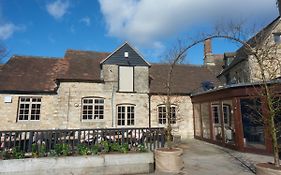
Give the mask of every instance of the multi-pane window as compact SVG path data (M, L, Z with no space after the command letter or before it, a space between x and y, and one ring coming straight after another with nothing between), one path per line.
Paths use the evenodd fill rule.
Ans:
M162 106L158 106L158 118L159 124L166 124L168 121L167 116L168 118L167 113L166 106L164 105L160 105ZM175 124L176 122L176 108L175 106L171 106L170 108L171 124Z
M211 109L212 107L212 112L213 120L214 124L220 124L220 116L219 105L212 105Z
M103 119L104 117L104 99L102 98L83 98L82 103L82 119L85 120L99 119Z
M133 105L118 105L117 108L117 125L120 126L131 126L135 124L135 116L134 112L135 108Z
M35 120L39 120L40 118L41 99L40 97L20 97L19 101L18 118L19 121L26 121L30 120L34 121Z
M231 113L230 109L230 105L224 105L226 104L223 105L224 123L225 125L229 125L230 121L229 122Z

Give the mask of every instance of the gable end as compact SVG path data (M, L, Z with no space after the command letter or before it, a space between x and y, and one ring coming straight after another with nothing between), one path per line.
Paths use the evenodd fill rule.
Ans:
M115 51L104 60L100 63L103 64L112 64L126 66L150 66L150 64L146 61L144 59L135 49L126 42L122 45L122 46Z

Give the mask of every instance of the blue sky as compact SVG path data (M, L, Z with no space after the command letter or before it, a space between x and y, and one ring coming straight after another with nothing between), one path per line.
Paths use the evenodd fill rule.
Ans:
M148 61L153 62L159 62L178 39L189 41L191 37L194 39L201 32L208 32L212 23L216 22L220 18L237 20L244 19L251 24L255 23L262 26L269 23L278 16L275 0L163 0L0 0L0 42L8 48L10 57L15 54L20 55L28 55L52 57L63 57L64 53L66 49L88 50L112 52L125 41L129 41L133 45L141 52ZM233 51L238 47L237 44L232 43L222 40L213 41L213 49L215 53L221 53L229 51ZM203 50L202 45L199 45L188 52L187 62L194 64L202 64L203 58Z

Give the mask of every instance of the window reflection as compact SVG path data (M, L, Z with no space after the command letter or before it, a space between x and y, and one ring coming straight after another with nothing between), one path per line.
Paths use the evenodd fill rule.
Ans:
M195 134L196 136L200 136L201 138L201 124L200 109L200 104L194 104L194 112L195 128Z
M212 117L213 123L212 127L213 125L213 140L220 141L221 143L222 139L222 131L221 127L222 129L221 119L221 115L219 102L213 102L211 105Z
M262 116L261 109L261 104L260 99L256 98L257 99L241 99L240 102L243 127L244 141L244 146L246 147L250 147L263 149L265 148L264 131Z
M205 138L210 139L210 127L209 112L209 105L208 103L204 103L202 104L201 105L201 112L202 122L203 138Z
M233 108L232 101L230 100L226 100L222 102L223 110L223 115L224 127L225 143L231 144L235 144L235 125L233 115Z

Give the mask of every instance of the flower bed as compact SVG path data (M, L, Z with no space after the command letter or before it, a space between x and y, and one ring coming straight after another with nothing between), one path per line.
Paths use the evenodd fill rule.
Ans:
M129 148L128 144L111 143L103 140L100 144L91 145L81 144L75 147L75 149L70 149L71 145L65 144L57 144L53 150L46 151L44 144L39 146L38 145L32 146L32 153L23 153L17 148L6 150L1 152L1 159L3 159L0 163L0 173L19 174L60 174L68 172L68 174L81 174L82 171L84 175L88 173L101 174L125 174L148 173L154 171L153 164L154 164L153 153L146 150L142 144L134 147Z
M127 174L150 173L154 171L154 166L153 168L154 161L153 154L152 152L140 153L116 154L103 154L92 156L78 156L56 157L33 158L25 159L20 159L0 160L0 174L4 173L11 174L22 174L20 175L29 174L27 175L36 174L59 174L93 174L97 175L102 174L106 175L109 174Z

